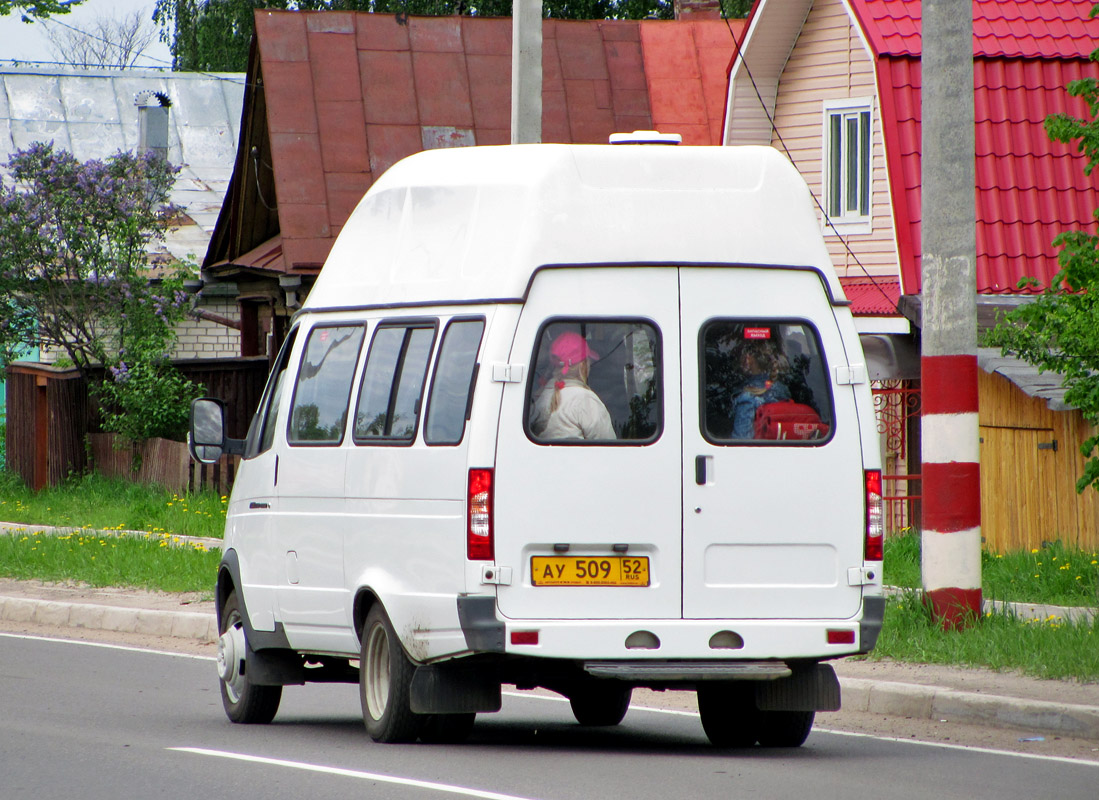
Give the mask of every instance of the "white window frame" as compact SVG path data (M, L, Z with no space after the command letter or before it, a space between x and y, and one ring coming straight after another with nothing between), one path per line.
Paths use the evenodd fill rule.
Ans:
M867 233L872 231L873 202L874 124L872 96L824 101L822 117L822 203L827 219L823 220L824 235ZM838 135L839 153L834 151ZM852 131L856 140L851 142ZM852 151L851 143L858 149Z

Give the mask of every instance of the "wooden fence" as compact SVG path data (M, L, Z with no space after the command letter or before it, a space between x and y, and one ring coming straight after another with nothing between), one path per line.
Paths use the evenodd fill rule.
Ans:
M32 362L15 362L7 370L7 424L6 447L8 468L18 473L35 490L59 483L72 473L82 473L91 466L101 472L160 483L176 491L208 487L227 494L237 471L235 460L227 457L215 465L191 465L184 443L154 439L136 454L132 447L120 450L101 432L98 405L89 401L87 384L78 371ZM187 378L201 385L205 395L217 397L225 401L228 435L234 438L244 438L253 411L259 402L268 369L267 357L219 359L194 359L174 363ZM132 466L136 463L142 465L135 476Z

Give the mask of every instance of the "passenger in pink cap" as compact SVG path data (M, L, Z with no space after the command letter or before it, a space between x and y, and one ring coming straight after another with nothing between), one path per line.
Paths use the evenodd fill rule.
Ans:
M587 384L591 360L598 360L599 356L579 333L568 331L557 336L549 350L554 363L554 382L546 385L537 399L531 417L531 431L542 439L616 439L610 416L603 402Z

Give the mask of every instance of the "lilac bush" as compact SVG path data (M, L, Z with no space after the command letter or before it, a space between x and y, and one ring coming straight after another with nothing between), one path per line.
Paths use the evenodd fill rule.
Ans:
M174 326L184 318L187 302L182 273L151 279L148 254L151 246L162 243L179 210L169 202L169 193L179 170L154 154L119 153L102 160L81 161L51 144L36 143L12 155L7 165L10 181L0 183L0 309L10 309L10 324L0 324L0 368L20 345L58 348L90 380L92 365L107 366L107 380L99 396L117 409L135 405L126 401L127 374L137 370L149 380L164 382L169 394L194 388L172 376L167 360L175 339ZM121 423L117 414L106 414L120 432L147 434L146 429ZM185 406L191 397L160 397L163 401Z

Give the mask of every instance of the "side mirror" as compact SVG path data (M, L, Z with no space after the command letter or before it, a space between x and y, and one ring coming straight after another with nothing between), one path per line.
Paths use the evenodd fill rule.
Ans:
M219 460L226 450L225 421L224 407L220 400L209 398L201 398L191 401L190 428L188 438L188 446L191 457L198 462L210 464Z

